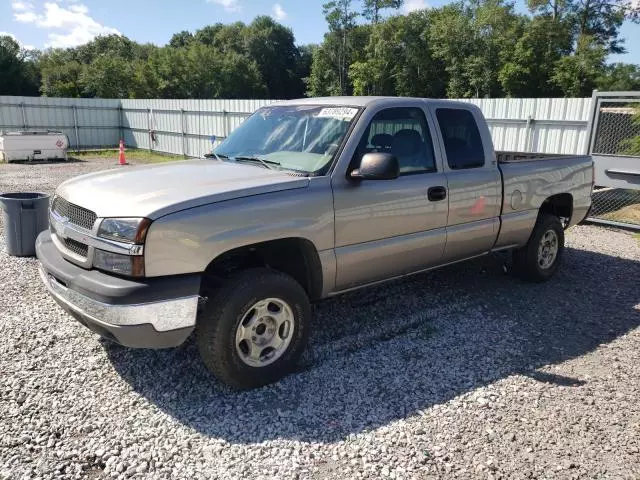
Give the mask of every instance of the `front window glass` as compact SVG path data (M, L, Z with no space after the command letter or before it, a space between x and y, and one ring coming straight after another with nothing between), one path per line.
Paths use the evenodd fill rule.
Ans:
M250 158L259 159L272 166L308 173L317 173L328 167L340 146L353 120L358 112L358 108L339 106L270 106L260 109L235 130L230 135L214 152L220 157L240 160Z

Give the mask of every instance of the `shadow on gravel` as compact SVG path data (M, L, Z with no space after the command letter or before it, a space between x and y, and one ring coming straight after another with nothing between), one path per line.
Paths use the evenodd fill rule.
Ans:
M44 165L53 164L76 163L87 163L87 161L83 159L78 158L69 156L67 160L62 159L44 160L24 160L12 161L6 165Z
M640 312L633 307L640 302L637 280L640 276L640 263L591 252L567 249L563 268L553 280L544 284L526 284L503 273L504 257L498 255L344 296L319 304L305 367L277 384L254 391L233 393L216 383L204 368L192 342L179 349L164 351L129 350L105 342L105 348L116 370L137 392L178 421L202 433L231 442L252 443L278 438L328 442L345 439L348 435L388 424L395 419L410 417L431 406L513 374L524 374L538 381L556 384L560 388L580 388L586 381L535 371L540 367L578 357L640 326Z

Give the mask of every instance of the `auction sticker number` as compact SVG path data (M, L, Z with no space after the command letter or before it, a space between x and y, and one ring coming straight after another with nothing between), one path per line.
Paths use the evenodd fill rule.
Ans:
M344 107L333 107L329 108L324 108L318 113L317 118L333 118L351 120L358 113L358 109L354 108Z

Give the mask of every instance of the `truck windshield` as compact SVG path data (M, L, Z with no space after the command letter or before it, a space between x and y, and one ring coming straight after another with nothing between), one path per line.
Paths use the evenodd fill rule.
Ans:
M277 168L293 170L309 174L322 172L332 161L358 111L357 108L342 106L272 106L261 108L235 130L215 149L215 154L221 158L238 159L257 159ZM261 162L253 162L260 167Z

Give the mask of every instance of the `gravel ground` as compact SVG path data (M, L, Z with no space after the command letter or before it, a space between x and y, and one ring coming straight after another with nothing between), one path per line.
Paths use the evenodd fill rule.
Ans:
M344 296L319 304L309 352L299 372L270 387L234 394L217 383L202 366L192 341L178 349L162 351L130 350L101 340L61 311L47 295L38 278L35 260L0 256L0 478L236 478L240 479L451 478L515 479L522 478L640 478L640 246L630 233L591 226L577 226L569 232L564 266L552 281L539 285L526 284L505 274L503 256L495 256ZM0 190L50 190L66 177L111 166L112 160L65 165L0 165Z

